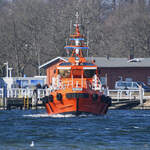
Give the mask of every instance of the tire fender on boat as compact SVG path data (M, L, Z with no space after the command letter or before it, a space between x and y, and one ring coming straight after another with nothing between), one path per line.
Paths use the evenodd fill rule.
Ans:
M49 98L47 97L49 96L46 96L41 99L43 102L44 103L48 103Z
M57 96L56 97L58 101L61 101L62 99L62 94L61 93L57 93Z
M53 95L49 95L49 101L52 102L53 102Z
M98 98L98 94L94 94L92 95L93 101L96 101Z
M106 96L104 95L101 96L101 101L104 102L106 102Z
M105 97L107 98L107 103L110 107L112 103L112 100L109 96Z

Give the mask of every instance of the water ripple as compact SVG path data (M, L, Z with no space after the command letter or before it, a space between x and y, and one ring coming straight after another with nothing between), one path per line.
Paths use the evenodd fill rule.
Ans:
M28 149L41 150L100 150L150 150L150 124L149 126L150 118L149 111L137 110L113 110L109 111L107 115L103 116L85 115L77 117L73 115L62 115L60 114L51 116L46 114L45 110L33 110L27 111L13 110L11 111L0 111L0 134L1 132L0 141L0 150L26 150ZM33 140L34 142L34 146L30 147Z

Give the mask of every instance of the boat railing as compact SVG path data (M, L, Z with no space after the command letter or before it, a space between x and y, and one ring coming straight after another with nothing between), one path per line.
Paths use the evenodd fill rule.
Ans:
M97 90L101 91L102 89L102 85L100 79L96 76L98 75L94 75L93 79L92 80L92 88L93 90Z
M91 83L85 79L83 78L76 78L76 79L72 77L71 79L65 80L60 79L60 77L59 76L53 79L52 87L54 91L55 90L62 89L71 88L75 89L76 87L76 89L80 88L81 89L89 87L90 88L93 90L97 90L101 91L101 86L102 88L101 84L102 86L100 79L96 76L98 75L94 75L93 80L92 78L92 83Z
M52 83L52 86L53 90L64 89L71 88L75 89L73 88L81 88L79 89L87 88L87 83L86 79L80 78L77 79L77 77L74 81L73 77L70 81L70 79L68 80L61 80L58 78L53 79L55 82Z
M72 85L71 85L73 89L76 88L76 89L81 88L81 89L86 88L87 88L87 80L82 78L80 78L72 81Z

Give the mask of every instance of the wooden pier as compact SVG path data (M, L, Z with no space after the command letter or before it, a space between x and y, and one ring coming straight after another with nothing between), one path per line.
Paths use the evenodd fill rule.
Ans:
M111 107L108 108L110 109L143 109L150 110L150 99L143 99L143 104L141 104L139 99L127 100L128 99L123 100L123 99L118 102L116 101L118 100L113 100L112 103Z
M118 102L117 100L113 100L112 102L112 106L108 109L131 109L139 105L140 105L140 100L129 100L125 99L124 101L124 99Z
M112 99L112 107L111 105L110 109L150 109L150 93L144 92L143 89L138 89L140 90L108 90L108 94Z
M5 107L3 106L0 107L7 110L16 109L24 110L23 109L25 110L34 109L44 108L44 103L43 105L42 101L37 101L37 103L33 104L32 102L32 98L9 98L6 100L7 102L5 105Z
M50 89L39 89L35 91L36 90L30 89L8 89L7 92L7 97L4 97L1 91L0 94L1 92L0 99L0 108L3 109L11 110L12 109L34 109L43 108L44 106L43 102L41 100L43 97L50 93Z

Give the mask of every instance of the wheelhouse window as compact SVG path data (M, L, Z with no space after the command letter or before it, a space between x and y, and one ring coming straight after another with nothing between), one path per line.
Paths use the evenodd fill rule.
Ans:
M94 69L89 70L91 69L86 69L88 70L84 70L83 75L84 78L91 78L96 74L96 70Z
M72 64L69 62L64 62L59 65L60 66L70 66Z
M70 69L60 69L59 68L58 73L62 78L70 78L71 77L71 73Z

